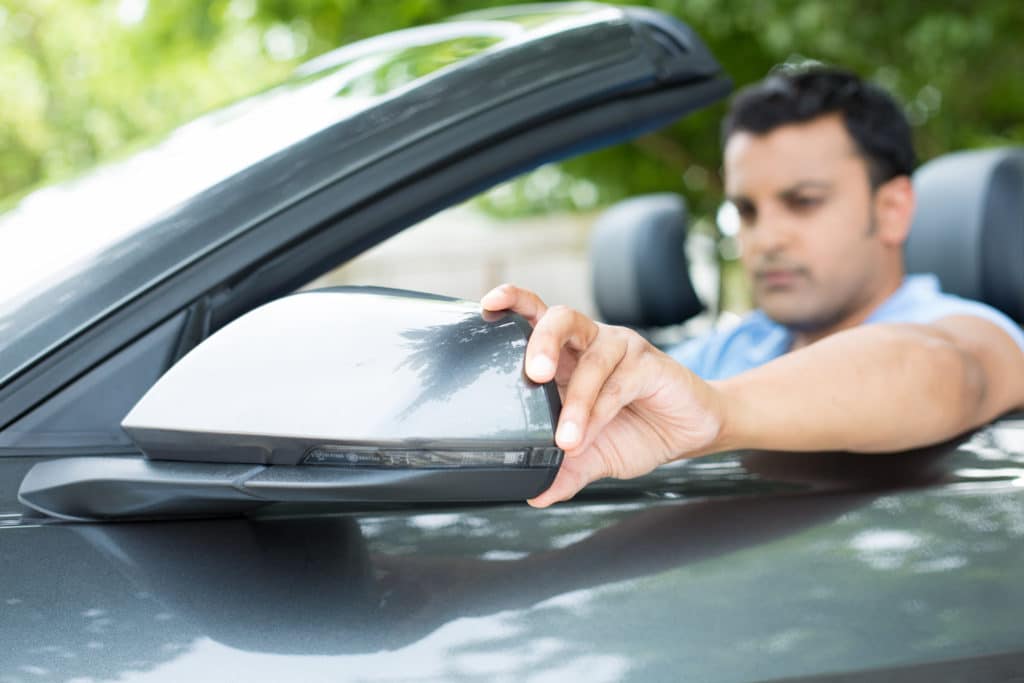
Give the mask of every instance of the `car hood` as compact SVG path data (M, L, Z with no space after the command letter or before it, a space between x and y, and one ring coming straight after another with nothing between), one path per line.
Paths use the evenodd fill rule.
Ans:
M1018 575L1024 563L1024 420L1009 419L946 446L895 456L733 453L666 468L638 481L598 484L578 501L538 512L522 504L350 511L273 508L260 518L100 525L63 523L8 514L0 518L0 605L6 646L0 650L0 673L33 674L32 680L209 680L212 675L250 680L354 680L677 680L754 681L835 672L891 672L904 667L950 665L949 661L1022 661L1024 590Z

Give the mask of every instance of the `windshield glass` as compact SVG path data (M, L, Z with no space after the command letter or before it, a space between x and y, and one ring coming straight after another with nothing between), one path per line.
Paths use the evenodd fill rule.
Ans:
M128 270L126 256L149 249L166 248L176 228L167 221L182 204L311 135L399 93L409 85L516 36L525 30L517 22L467 21L406 30L365 41L328 53L299 68L287 83L182 126L156 145L125 160L103 166L74 181L37 190L0 218L0 383L6 380L125 299L95 296L83 301L83 292L101 271ZM136 274L147 286L160 274Z
M0 316L27 292L84 257L141 228L181 202L265 158L370 105L415 80L491 47L517 28L513 24L493 22L436 26L389 35L330 53L301 67L289 81L274 89L198 119L179 128L155 146L121 162L104 166L77 180L38 190L0 218Z

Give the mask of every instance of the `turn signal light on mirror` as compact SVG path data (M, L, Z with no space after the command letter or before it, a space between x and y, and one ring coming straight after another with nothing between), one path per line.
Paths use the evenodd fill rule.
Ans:
M427 469L473 467L554 467L560 464L563 455L560 449L552 447L530 448L519 450L456 450L402 449L398 450L363 447L319 446L309 450L301 463L305 465L321 465L341 467L359 467Z

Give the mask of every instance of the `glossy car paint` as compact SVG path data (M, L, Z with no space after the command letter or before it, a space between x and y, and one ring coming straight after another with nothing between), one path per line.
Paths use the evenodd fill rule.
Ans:
M897 455L747 453L717 456L660 470L640 481L595 485L582 500L538 513L522 504L313 514L280 508L257 519L76 526L9 515L0 527L5 647L0 656L8 680L213 680L217 674L255 681L320 680L653 680L764 681L792 677L831 681L832 674L862 672L850 680L945 680L943 672L974 672L956 680L995 680L1024 666L1024 589L1018 577L1024 558L1021 494L1024 474L1024 417L1019 415L944 447Z

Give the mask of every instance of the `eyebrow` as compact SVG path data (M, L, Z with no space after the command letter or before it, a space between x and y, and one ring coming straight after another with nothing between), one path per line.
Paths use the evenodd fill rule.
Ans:
M811 189L820 190L831 190L833 187L833 183L816 180L804 180L796 183L784 189L777 193L778 197L786 198L798 193L803 190Z
M803 190L823 190L828 191L835 187L833 183L817 180L802 180L778 192L776 196L784 199L789 198ZM751 204L752 200L745 195L730 195L726 194L726 200L734 204L739 205L740 203Z

